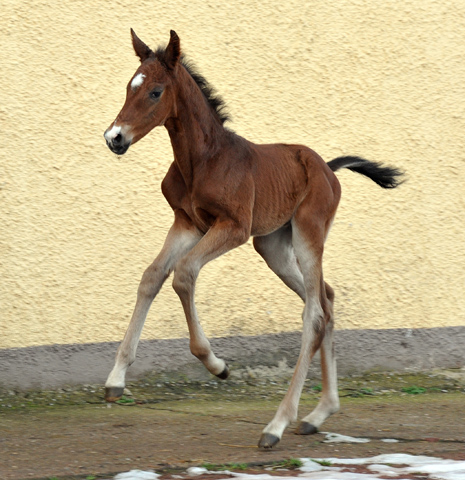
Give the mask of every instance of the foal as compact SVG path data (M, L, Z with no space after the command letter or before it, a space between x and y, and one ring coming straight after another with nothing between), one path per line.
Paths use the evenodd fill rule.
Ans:
M131 29L133 48L142 63L128 84L125 105L104 135L109 149L120 156L155 127L163 125L169 132L175 159L162 183L162 191L174 213L174 221L159 255L146 270L139 285L135 309L126 334L117 352L115 364L106 383L106 400L111 402L120 398L123 393L127 368L134 362L138 343L147 314L152 302L170 273L174 271L173 287L182 302L190 335L190 350L211 373L224 380L229 374L228 365L214 354L199 322L194 301L195 283L200 270L204 265L230 250L244 244L252 235L254 247L270 267L304 302L302 343L299 358L288 390L273 419L264 429L259 442L259 447L270 448L279 442L286 427L297 419L298 403L311 359L320 348L323 387L321 399L314 411L302 419L296 430L297 434L305 435L315 433L325 419L339 408L335 359L333 349L333 289L323 280L322 261L324 243L334 218L340 197L340 185L333 172L341 168L347 168L367 176L384 188L395 188L399 183L400 171L355 157L340 157L326 164L318 154L305 146L280 144L256 145L222 126L227 119L222 101L182 57L179 36L172 30L167 48L153 51Z

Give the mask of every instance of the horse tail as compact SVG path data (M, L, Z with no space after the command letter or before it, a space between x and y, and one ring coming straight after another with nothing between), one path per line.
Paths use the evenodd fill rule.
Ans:
M328 165L332 171L336 171L342 168L347 168L352 171L362 174L369 178L383 188L394 188L401 184L404 180L402 178L404 174L403 170L388 166L384 166L379 163L366 160L356 156L343 156L330 161Z

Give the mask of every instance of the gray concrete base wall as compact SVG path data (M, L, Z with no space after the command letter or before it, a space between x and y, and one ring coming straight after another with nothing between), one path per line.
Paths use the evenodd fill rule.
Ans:
M381 371L426 370L437 368L451 368L465 366L465 327L447 327L434 329L350 330L335 331L336 352L338 360L338 372L343 375L358 374L375 370ZM112 367L115 354L119 342L106 343L44 346L0 350L0 387L21 389L58 387L66 385L104 383ZM215 338L210 341L216 354L225 359L234 369L247 368L274 367L283 363L293 368L300 349L300 332L256 336ZM136 362L128 370L128 380L153 372L183 372L189 376L205 375L203 367L190 353L188 339L144 340L139 345ZM317 359L310 374L316 374L318 366Z

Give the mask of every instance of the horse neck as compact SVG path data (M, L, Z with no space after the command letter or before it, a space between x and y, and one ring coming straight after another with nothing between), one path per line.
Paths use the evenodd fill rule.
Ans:
M168 119L165 124L169 134L174 154L175 161L179 168L187 185L192 184L193 173L196 167L202 165L215 155L221 147L222 143L225 138L226 132L220 120L207 101L199 87L184 67L181 66L178 76L178 83L175 103L174 116Z

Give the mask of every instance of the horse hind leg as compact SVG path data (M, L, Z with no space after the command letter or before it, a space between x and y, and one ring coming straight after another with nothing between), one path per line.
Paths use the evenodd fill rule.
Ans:
M265 237L254 237L254 245L257 251L265 260L270 268L282 279L285 284L299 295L304 301L309 300L312 304L319 295L321 309L317 308L313 313L309 309L304 310L303 318L304 326L301 351L294 375L288 392L283 400L273 421L265 428L259 442L259 446L266 448L271 448L280 440L282 433L289 422L297 418L298 403L311 359L321 345L321 352L322 382L323 386L321 400L313 412L303 419L296 432L300 434L307 434L316 433L318 428L328 416L338 410L339 404L337 389L336 364L333 354L332 340L333 320L333 308L334 293L332 289L327 283L323 282L321 268L321 260L312 266L312 259L317 258L307 248L304 254L300 254L301 262L306 270L307 284L312 284L312 276L316 274L320 277L319 288L315 289L315 283L310 290L306 289L304 277L298 263L292 243L292 228L287 226Z
M303 419L294 433L304 435L315 433L328 416L338 411L339 407L339 400L337 388L337 382L336 359L334 355L333 337L334 317L333 311L334 301L334 290L325 281L321 296L321 302L324 312L325 334L320 348L322 377L322 393L320 401L312 413ZM303 276L298 266L292 243L292 228L287 226L265 237L254 237L254 246L257 251L264 259L268 265L285 284L299 295L301 299L305 302L305 292Z
M320 400L316 407L310 414L303 418L294 433L301 435L307 435L316 433L323 422L331 415L339 410L339 399L337 385L337 377L336 358L334 352L333 336L334 318L333 314L334 296L334 290L325 282L324 298L322 299L325 321L325 334L320 347L322 382L322 392Z
M266 236L258 237L254 237L253 243L256 250L263 258L271 270L292 290L305 302L305 292L303 276L299 268L292 243L292 229L291 225L287 225Z
M279 442L285 429L289 424L297 419L299 401L312 356L319 348L324 335L324 318L323 309L320 303L320 292L322 285L322 259L324 235L319 222L312 222L312 215L299 215L298 220L295 216L292 222L292 244L302 273L305 296L305 304L302 317L303 327L300 354L287 392L280 405L273 419L264 429L259 441L259 447L266 448L271 448Z

